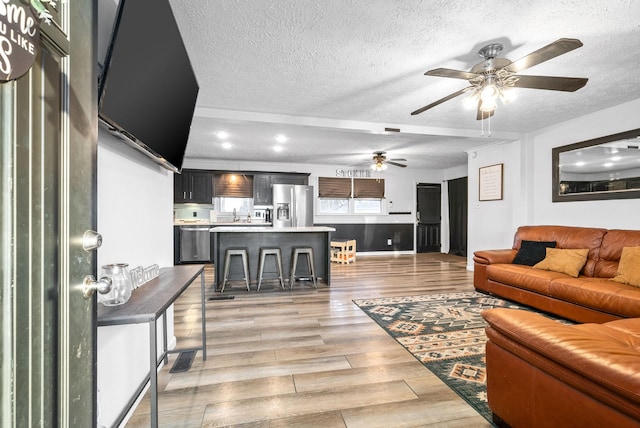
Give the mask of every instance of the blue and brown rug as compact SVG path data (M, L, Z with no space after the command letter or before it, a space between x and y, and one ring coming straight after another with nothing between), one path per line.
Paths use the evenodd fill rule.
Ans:
M464 399L491 423L491 412L488 406L486 394L485 334L484 329L486 324L480 314L483 310L498 307L532 310L531 308L477 292L462 292L455 293L353 300L359 307L427 368Z

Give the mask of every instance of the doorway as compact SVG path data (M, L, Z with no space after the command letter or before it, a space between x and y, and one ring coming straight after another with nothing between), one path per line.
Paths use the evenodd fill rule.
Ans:
M417 253L436 252L440 252L441 246L441 184L417 183L417 190L416 227L416 238L417 242L416 249Z

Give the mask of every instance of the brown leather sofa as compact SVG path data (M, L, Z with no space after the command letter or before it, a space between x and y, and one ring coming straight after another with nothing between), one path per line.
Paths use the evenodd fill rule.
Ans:
M479 291L499 296L569 319L580 322L595 322L600 323L622 318L640 317L640 288L609 280L616 275L623 246L630 247L640 246L640 230L609 230L605 229L563 226L520 226L516 232L512 249L475 251L474 256L474 286ZM555 241L557 248L572 249L589 249L587 260L577 279L558 272L536 269L530 266L512 263L523 241Z
M540 427L612 427L623 428L640 426L640 319L623 319L602 324L565 325L535 313L519 310L500 308L483 311L482 315L487 322L486 332L489 340L486 347L487 375L487 397L496 425L527 428Z

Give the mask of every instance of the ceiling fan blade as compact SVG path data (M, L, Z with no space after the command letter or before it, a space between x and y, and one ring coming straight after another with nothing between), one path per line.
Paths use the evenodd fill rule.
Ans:
M443 98L419 109L411 113L411 115L416 115L421 113L429 109L438 105L454 98L462 94L466 91L467 88L463 88L465 89L460 90L449 95Z
M430 70L424 73L424 75L434 76L441 77L454 78L467 80L472 79L480 75L475 73L444 68L438 68L436 69Z
M583 46L582 42L577 39L562 38L554 42L535 51L524 57L519 59L504 67L505 70L515 73L524 70L563 54L580 47Z
M588 80L587 78L558 77L550 76L541 76L517 75L517 80L513 87L551 90L573 92L585 86Z
M407 166L407 165L402 164L391 161L387 161L386 163L394 166L401 167L403 168Z
M407 160L403 158L393 158L389 160L392 161L396 161L407 162Z

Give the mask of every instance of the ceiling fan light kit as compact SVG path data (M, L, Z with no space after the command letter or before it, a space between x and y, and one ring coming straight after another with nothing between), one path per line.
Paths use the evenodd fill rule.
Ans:
M426 71L424 75L461 79L466 80L471 85L414 111L410 115L416 115L465 93L468 94L463 103L468 108L477 110L476 120L482 120L492 117L497 107L497 100L500 99L503 104L507 104L515 98L514 88L542 89L559 91L572 92L585 86L588 80L587 78L517 75L516 73L583 46L579 39L562 38L527 55L514 62L497 56L503 49L503 45L498 43L490 44L479 50L478 55L484 59L472 68L469 72L442 68Z
M391 165L403 168L407 166L404 164L398 163L398 161L406 161L406 159L393 159L387 160L387 158L384 151L380 151L378 152L374 152L373 161L371 165L371 170L380 172L387 169L388 165Z

